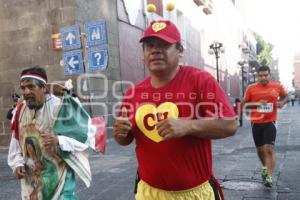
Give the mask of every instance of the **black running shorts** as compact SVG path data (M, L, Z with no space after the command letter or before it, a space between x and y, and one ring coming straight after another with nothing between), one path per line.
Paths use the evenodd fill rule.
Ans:
M270 144L274 145L275 144L276 134L276 129L275 122L268 122L270 123L256 124L252 124L252 131L254 142L257 148L265 144Z

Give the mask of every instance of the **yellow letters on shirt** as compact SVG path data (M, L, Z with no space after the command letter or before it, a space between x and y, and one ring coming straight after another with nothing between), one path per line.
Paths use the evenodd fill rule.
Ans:
M151 104L146 104L139 107L136 112L135 117L136 122L138 127L144 135L153 141L158 142L162 141L163 138L159 135L157 130L156 127L156 123L162 120L169 118L178 118L179 114L179 111L177 106L173 103L169 102L166 102L161 104L157 107L155 105Z

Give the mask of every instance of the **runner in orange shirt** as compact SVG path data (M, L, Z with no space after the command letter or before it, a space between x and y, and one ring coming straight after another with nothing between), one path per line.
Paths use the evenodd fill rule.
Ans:
M276 82L271 80L270 68L267 66L262 66L257 70L258 82L253 84L249 85L244 96L243 103L245 109L250 109L251 113L251 118L252 132L257 151L258 156L263 166L261 170L261 175L263 179L265 186L272 187L273 183L272 180L272 176L273 170L275 166L275 153L274 148L276 136L276 128L275 123L277 119L277 108L282 108L288 100L287 92L284 90L283 86Z

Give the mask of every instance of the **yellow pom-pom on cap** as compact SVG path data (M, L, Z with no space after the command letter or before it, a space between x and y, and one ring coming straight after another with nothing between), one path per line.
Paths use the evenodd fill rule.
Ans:
M169 2L168 4L167 2L166 9L169 11L171 11L175 9L175 4L173 2Z
M152 13L156 12L156 6L153 4L148 4L147 7L147 12Z

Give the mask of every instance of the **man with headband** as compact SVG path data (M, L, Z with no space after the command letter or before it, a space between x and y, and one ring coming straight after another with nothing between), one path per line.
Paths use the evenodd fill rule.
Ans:
M35 67L22 70L20 81L20 86L24 101L18 104L15 114L12 120L12 127L13 135L10 144L8 158L8 163L17 177L21 182L21 191L22 199L77 199L76 194L76 187L74 171L64 160L63 155L66 152L80 152L86 149L88 146L70 137L64 136L53 132L53 124L61 103L61 99L49 93L46 86L47 82L47 76L45 70L39 67Z

